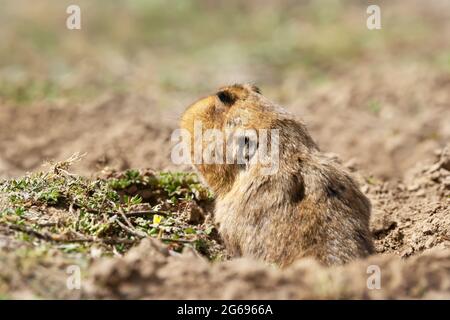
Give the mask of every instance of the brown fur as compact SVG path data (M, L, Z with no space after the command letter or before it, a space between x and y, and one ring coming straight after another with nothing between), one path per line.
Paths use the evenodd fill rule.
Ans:
M307 256L313 257L327 265L342 264L359 257L363 257L373 252L373 245L368 225L370 216L370 202L361 192L350 176L338 165L321 154L304 125L288 113L265 98L256 87L248 85L233 85L222 89L216 94L200 100L189 107L182 116L181 127L188 130L193 138L194 121L202 121L203 130L214 128L222 130L230 128L279 129L279 169L274 175L261 175L259 164L247 167L236 164L206 164L194 165L217 196L215 218L222 236L229 251L236 256L249 256L282 266L290 265L296 258Z

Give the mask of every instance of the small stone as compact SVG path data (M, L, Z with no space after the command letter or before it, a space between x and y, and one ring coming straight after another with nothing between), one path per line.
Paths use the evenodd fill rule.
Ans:
M189 223L196 224L198 224L204 221L204 214L202 208L195 204L190 204L187 209L188 215L188 219Z
M420 187L420 185L419 184L416 184L408 186L408 191L415 191L419 189Z
M435 242L436 238L435 236L431 236L425 243L425 248L429 249L429 248L433 247L433 245Z
M440 165L441 168L446 170L450 171L450 158L445 158L447 159L443 159Z
M368 185L364 185L362 186L361 187L361 191L366 194L369 192L369 188Z
M423 234L426 235L430 235L434 233L435 232L435 228L431 223L427 223L423 228Z
M411 255L414 251L412 247L409 247L407 248L400 253L401 257L407 257Z
M423 189L421 189L416 192L416 196L422 197L425 196L425 190Z

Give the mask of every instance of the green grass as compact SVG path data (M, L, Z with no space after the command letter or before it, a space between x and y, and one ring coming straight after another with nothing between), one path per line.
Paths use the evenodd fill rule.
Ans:
M214 201L209 191L200 184L195 174L188 173L152 172L147 171L128 170L124 172L111 172L108 176L95 179L89 179L68 173L69 162L56 163L47 171L32 173L18 179L5 180L0 183L0 193L3 199L0 212L0 224L15 232L17 240L28 242L52 243L66 252L87 252L93 244L100 244L106 253L116 252L124 252L145 237L157 238L169 245L170 249L180 252L186 246L192 247L210 259L218 259L223 252L215 236L214 225L206 221L191 221L188 210L201 210L199 206L208 206Z
M42 101L66 100L72 102L85 102L106 93L112 94L157 92L156 102L165 106L174 103L161 96L171 96L173 100L186 93L193 96L223 85L237 76L263 86L279 86L292 74L309 79L308 83L315 85L315 80L337 76L348 68L365 63L372 57L387 55L391 61L430 63L436 67L448 65L447 57L439 52L449 52L445 41L440 41L434 25L437 20L431 15L421 15L419 9L413 6L404 12L392 11L385 5L382 30L370 32L365 26L366 6L355 1L345 3L337 1L245 3L241 2L189 0L173 3L158 0L78 1L82 11L82 30L70 31L65 28L65 9L70 2L44 0L37 6L29 7L22 1L7 3L0 13L0 29L5 40L0 43L0 101L19 105ZM429 50L437 45L443 47L438 50Z

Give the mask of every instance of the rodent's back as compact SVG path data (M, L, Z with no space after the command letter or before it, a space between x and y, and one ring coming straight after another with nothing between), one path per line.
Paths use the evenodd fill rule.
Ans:
M285 174L281 171L277 175L255 177L250 171L239 175L236 182L228 193L217 198L216 219L220 226L220 232L232 254L250 256L283 266L288 265L301 256L311 256L327 265L345 263L356 258L366 256L374 252L369 228L370 202L358 189L352 179L333 164L326 162L319 165L305 166L299 170L298 174Z

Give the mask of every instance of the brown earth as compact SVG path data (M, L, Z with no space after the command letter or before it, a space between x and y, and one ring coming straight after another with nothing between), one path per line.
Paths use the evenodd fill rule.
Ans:
M241 259L211 265L188 252L180 257L171 257L159 244L152 241L145 241L138 247L130 251L125 257L101 262L93 266L93 275L81 296L92 298L134 299L138 298L153 299L359 299L450 298L450 283L448 276L450 269L450 250L439 250L414 257L404 261L394 255L375 255L363 261L356 261L343 267L324 268L312 260L304 259L297 262L283 271L277 270L253 261ZM367 289L368 267L373 265L378 266L381 271L381 289Z
M38 169L46 160L65 159L75 152L86 153L86 158L78 168L81 173L89 174L110 165L118 169L142 167L151 167L155 169L163 169L170 165L170 138L171 128L160 121L158 114L154 113L145 101L133 100L118 96L112 98L108 98L93 105L73 106L37 106L20 108L14 107L4 107L0 115L1 149L5 151L0 155L0 176L7 177L16 176L31 170Z

